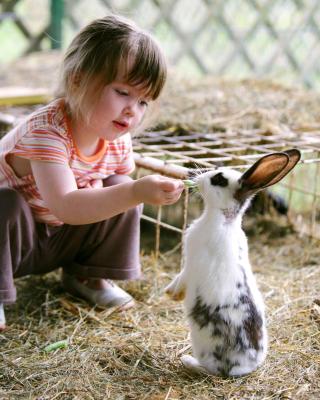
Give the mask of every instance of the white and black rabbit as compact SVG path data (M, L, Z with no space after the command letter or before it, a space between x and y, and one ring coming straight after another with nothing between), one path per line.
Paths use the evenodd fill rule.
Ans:
M182 270L166 288L166 293L177 301L183 299L191 332L193 356L187 355L182 356L181 360L184 365L195 372L205 372L210 374L228 376L240 376L252 372L264 361L267 351L267 335L264 311L264 303L251 270L246 236L241 227L242 217L253 195L259 191L278 182L296 165L300 158L300 152L294 148L288 151L269 154L261 158L244 173L229 169L223 168L201 174L195 180L198 189L204 200L205 208L202 214L186 231L184 247L184 265Z

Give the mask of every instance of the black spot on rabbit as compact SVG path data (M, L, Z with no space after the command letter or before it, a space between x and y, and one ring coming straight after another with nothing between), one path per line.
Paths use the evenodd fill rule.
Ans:
M214 337L218 337L222 335L222 331L217 327L213 327L212 336Z
M217 359L215 360L221 361L222 359L222 353L221 349L222 351L221 347L217 347L213 353L213 356Z
M249 342L250 346L258 351L261 347L260 342L262 338L262 328L263 322L261 314L258 312L256 307L252 300L253 299L249 299L248 306L248 310L247 317L244 322L244 328L246 332Z
M228 322L224 319L220 313L220 306L215 307L212 311L212 307L205 304L200 296L197 296L196 301L189 315L198 325L200 329L204 328L210 324L212 324L215 329L216 327L218 333L219 326L223 325L227 325Z
M237 351L241 352L245 352L249 347L248 343L246 339L246 335L245 335L243 327L238 327L236 333L235 342L236 346L235 347Z
M228 179L225 178L222 173L217 173L217 174L211 177L210 179L211 185L215 186L226 187L228 186Z

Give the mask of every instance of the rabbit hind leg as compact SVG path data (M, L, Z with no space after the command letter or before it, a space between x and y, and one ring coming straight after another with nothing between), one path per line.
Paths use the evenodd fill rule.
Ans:
M183 355L180 359L185 368L186 368L191 372L195 374L208 374L208 372L206 368L201 365L195 357L188 355Z
M249 364L245 365L241 365L232 367L229 372L228 375L233 377L237 377L249 374L255 370L257 369L258 365L252 365Z

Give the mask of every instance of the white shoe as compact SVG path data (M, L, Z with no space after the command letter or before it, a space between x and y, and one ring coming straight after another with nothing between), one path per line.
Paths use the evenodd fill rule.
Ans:
M104 289L93 289L81 282L74 276L63 272L62 278L62 282L63 286L68 292L77 297L80 297L85 299L91 303L101 306L105 307L124 306L121 308L125 309L130 307L134 305L134 301L131 295L130 295L118 286L108 279L109 287Z
M5 315L4 311L4 307L2 303L0 303L0 331L4 329L5 329L6 323Z

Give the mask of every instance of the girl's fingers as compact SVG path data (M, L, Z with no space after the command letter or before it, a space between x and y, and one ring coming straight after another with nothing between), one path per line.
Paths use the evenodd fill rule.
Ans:
M165 200L167 204L172 204L178 201L181 195L181 191L176 191L174 192L167 192L165 196Z
M167 192L172 192L178 190L183 190L184 186L183 182L179 180L166 180L162 182L161 183L161 189Z

